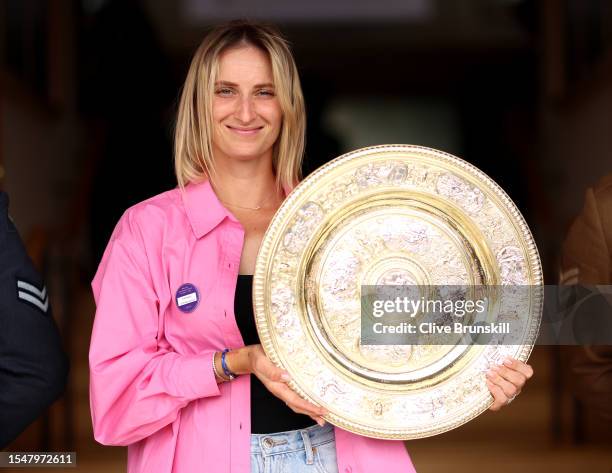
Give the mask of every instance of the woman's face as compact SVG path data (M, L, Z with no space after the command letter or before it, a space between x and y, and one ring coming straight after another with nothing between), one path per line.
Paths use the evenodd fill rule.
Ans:
M267 155L272 156L272 148L279 135L282 122L282 112L275 91L270 61L266 54L253 46L244 46L226 50L220 55L218 73L212 106L213 124L213 133L212 142L215 159L224 158L243 160L256 159Z

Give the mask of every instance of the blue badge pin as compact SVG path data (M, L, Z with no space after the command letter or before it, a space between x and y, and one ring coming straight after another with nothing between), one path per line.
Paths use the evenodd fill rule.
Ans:
M189 313L193 311L197 306L200 299L198 290L194 284L187 283L180 286L176 293L175 297L175 301L178 309L185 313Z

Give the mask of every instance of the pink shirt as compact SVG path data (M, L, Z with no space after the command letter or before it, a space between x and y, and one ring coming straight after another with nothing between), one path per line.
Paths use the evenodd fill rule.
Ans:
M97 307L90 348L90 399L95 439L104 445L128 445L128 472L141 473L246 473L250 472L250 376L240 376L232 382L217 385L211 366L214 351L244 346L233 312L235 289L243 243L244 230L234 216L221 205L208 182L188 186L183 194L176 188L129 208L116 226L92 284ZM335 427L338 466L340 473L415 472L402 442L370 439ZM175 301L176 290L187 283L197 287L199 302L192 312L182 312Z

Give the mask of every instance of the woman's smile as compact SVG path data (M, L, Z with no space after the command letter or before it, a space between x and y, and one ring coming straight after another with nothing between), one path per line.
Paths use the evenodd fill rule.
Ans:
M227 128L233 132L237 133L238 135L245 136L253 136L257 134L262 128L263 130L263 126L255 127L242 127L236 126L226 125Z

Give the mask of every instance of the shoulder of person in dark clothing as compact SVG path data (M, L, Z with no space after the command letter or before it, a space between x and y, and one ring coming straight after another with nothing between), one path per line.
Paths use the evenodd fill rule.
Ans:
M612 284L612 173L600 179L594 186L587 189L582 210L573 222L563 245L562 263L560 281L560 285L583 285L592 286ZM612 356L612 345L589 345L572 347L570 364L572 372L572 386L575 395L589 407L595 410L599 415L608 420L612 420ZM607 314L612 318L612 313Z
M52 315L47 289L41 276L35 268L8 213L8 196L0 191L0 403L0 449L5 447L12 441L50 405L64 392L68 371L68 361L63 351L60 336Z

